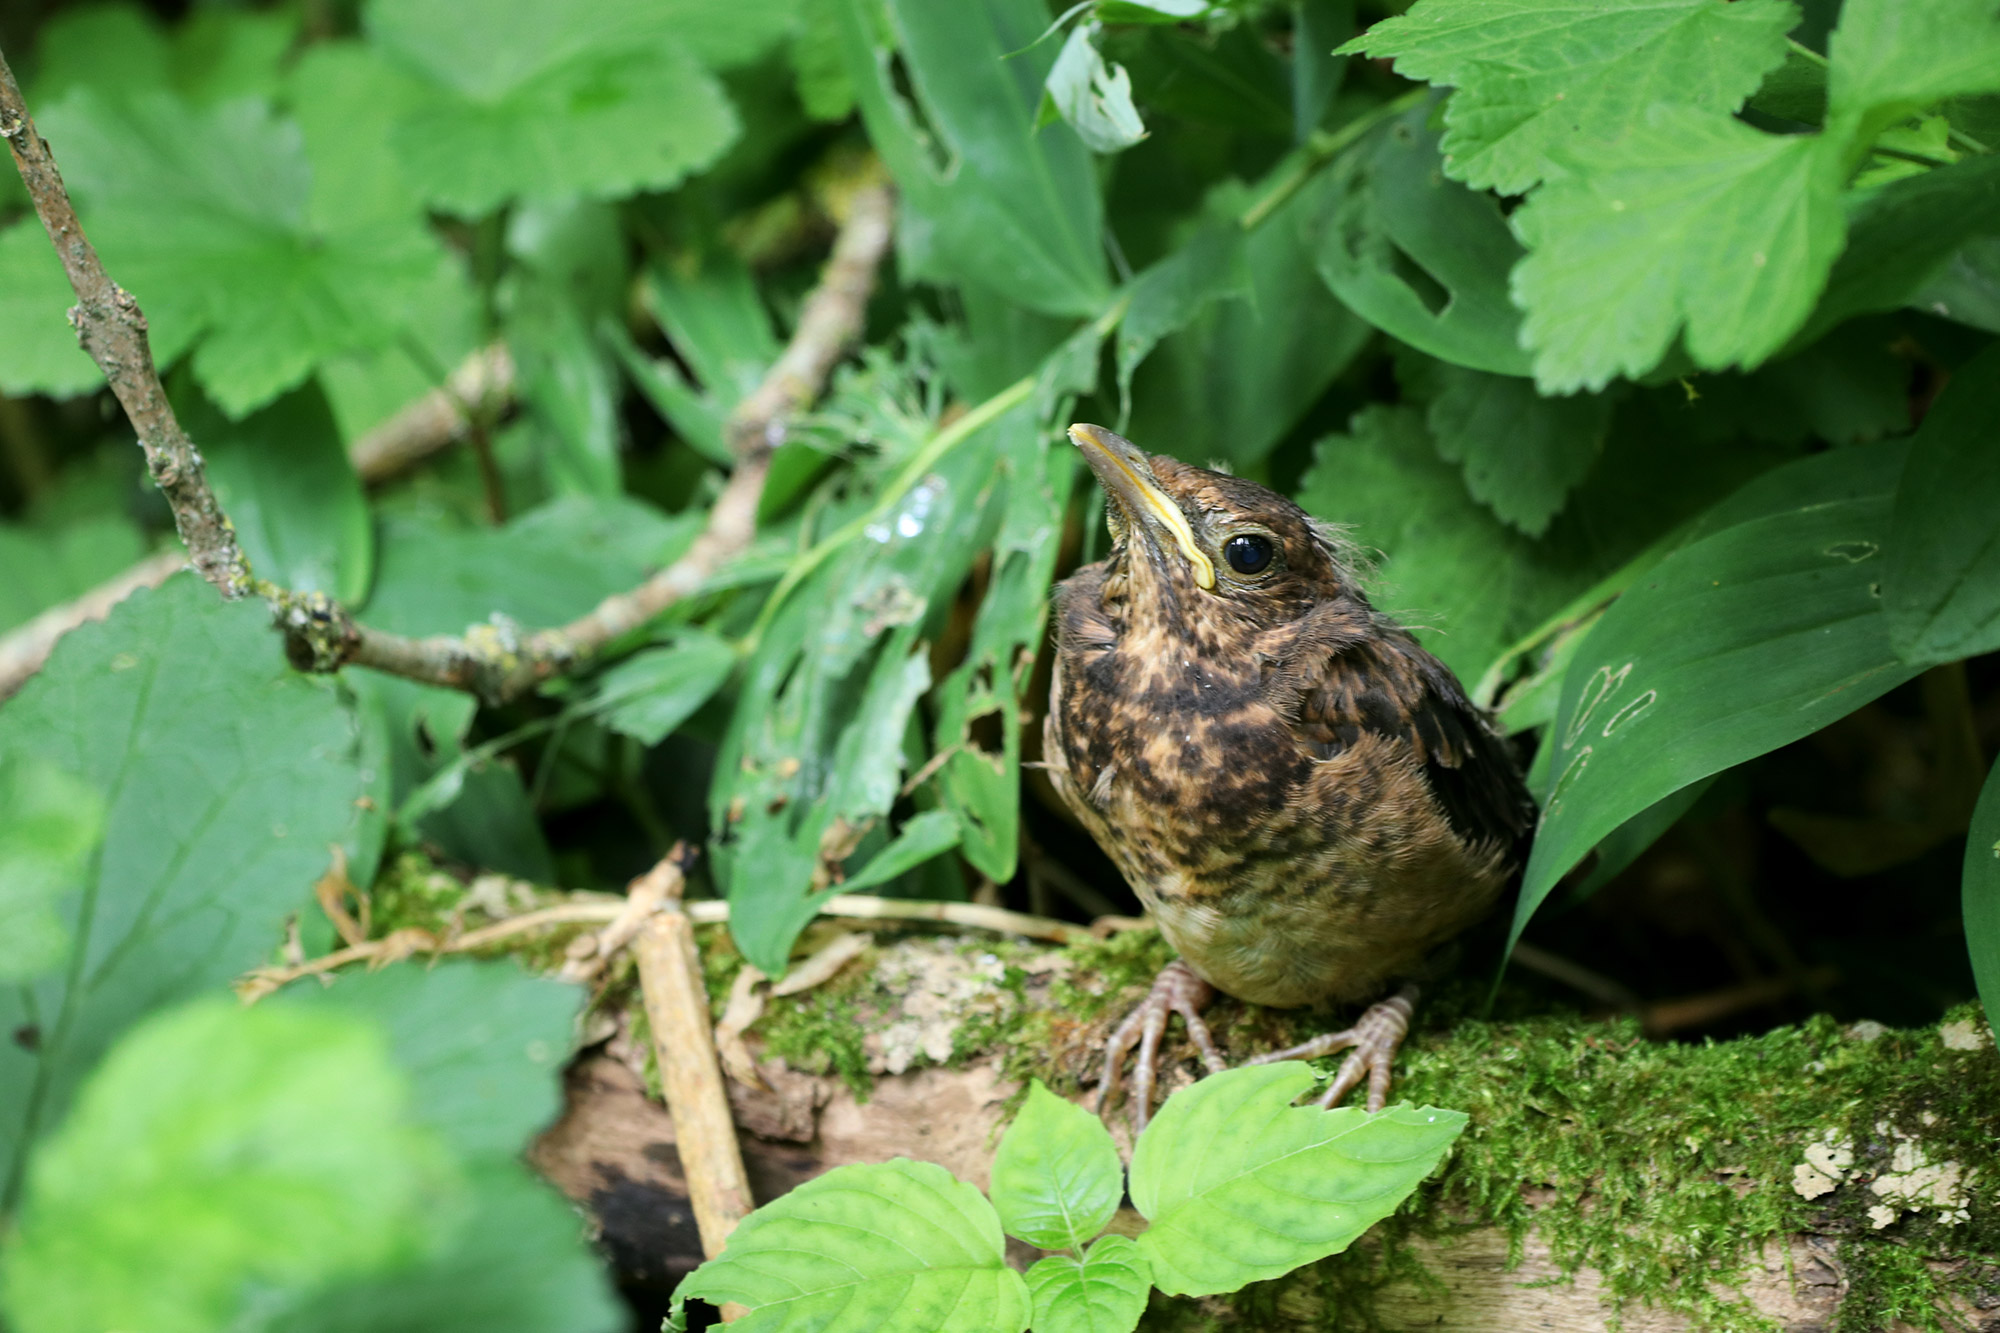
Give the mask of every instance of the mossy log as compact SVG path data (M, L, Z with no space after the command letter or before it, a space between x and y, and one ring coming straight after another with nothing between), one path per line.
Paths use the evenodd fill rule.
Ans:
M2000 1333L2000 1054L1976 1009L1958 1010L1937 1028L1903 1032L1817 1020L1752 1038L1695 1045L1646 1041L1632 1022L1552 1015L1497 1022L1470 1017L1471 985L1428 1006L1400 1060L1396 1097L1468 1110L1472 1124L1443 1169L1400 1212L1343 1255L1225 1298L1181 1302L1156 1296L1142 1329L1596 1331L1969 1329ZM768 1088L731 1087L754 1190L765 1200L833 1166L905 1155L937 1162L984 1187L995 1145L1029 1076L1074 1096L1095 1072L1095 1045L1164 955L1150 933L1061 950L979 938L883 935L828 984L772 1004L749 1035ZM663 1290L700 1260L668 1115L654 1095L635 1016L612 1006L599 1028L610 1035L571 1068L567 1114L535 1147L534 1162L593 1217L606 1252L630 1282ZM1219 1040L1238 1055L1269 1049L1321 1029L1331 1016L1273 1012L1224 1000L1213 1011ZM739 964L719 931L704 941L717 1009ZM1200 1068L1176 1042L1169 1078L1184 1083Z

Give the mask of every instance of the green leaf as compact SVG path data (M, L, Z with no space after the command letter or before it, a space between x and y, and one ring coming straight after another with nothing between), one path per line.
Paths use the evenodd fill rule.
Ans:
M1106 62L1096 48L1097 25L1086 23L1075 26L1050 71L1045 84L1050 98L1062 117L1093 152L1108 154L1119 152L1145 139L1147 132L1132 101L1130 75L1120 66Z
M105 381L82 347L65 313L76 300L55 250L38 220L30 215L0 232L0 391L12 395L40 393L66 398L94 389Z
M410 1114L460 1157L511 1160L562 1112L561 1073L573 1049L575 1024L584 996L576 986L529 973L507 960L489 962L447 961L433 965L420 963L343 977L335 987L294 987L265 1002L270 1007L363 1018L383 1031L388 1051L411 1085Z
M392 1065L380 1032L356 1018L271 1005L245 1011L230 997L209 997L157 1016L130 1032L83 1089L67 1122L35 1156L18 1230L0 1266L7 1308L24 1333L140 1328L176 1333L230 1326L260 1288L291 1294L327 1282L405 1263L422 1254L433 1209L453 1192L451 1163L434 1135L410 1122L410 1086Z
M973 0L946 7L920 0L887 0L897 51L879 51L869 0L844 0L841 10L843 51L869 137L902 191L901 259L911 277L979 284L1033 310L1056 315L1096 315L1107 302L1101 194L1089 153L1067 125L1037 130L1036 111L1054 51L1047 45L1027 50L1047 25L1048 13L1037 0ZM921 105L924 124L898 90L891 55L899 56Z
M736 1325L749 1333L808 1327L820 1333L873 1333L879 1329L923 1329L943 1333L1019 1333L1027 1327L1030 1304L1026 1284L1006 1263L999 1218L979 1192L936 1165L899 1158L883 1164L854 1164L836 1168L759 1208L732 1233L724 1252L683 1281L675 1299L742 1303L754 1312Z
M1521 337L1535 353L1535 379L1546 393L1600 388L1616 375L1641 376L1658 364L1680 331L1693 362L1705 368L1758 364L1782 347L1810 314L1844 239L1838 145L1815 136L1768 135L1728 118L1683 108L1662 107L1614 147L1578 144L1570 155L1576 172L1546 184L1513 216L1514 227L1531 251L1513 273L1513 296L1526 312Z
M1917 6L1894 0L1850 0L1841 8L1839 23L1829 38L1829 126L1848 126L1864 146L1881 130L1949 97L2000 91L2000 5L1991 0L1929 0Z
M1318 284L1300 279L1312 256L1302 231L1315 209L1317 193L1302 190L1245 238L1242 246L1243 300L1210 301L1197 307L1185 327L1165 339L1135 383L1133 433L1157 451L1182 454L1204 464L1216 459L1243 472L1256 469L1356 356L1371 334L1367 325ZM1205 201L1206 225L1236 226L1253 192L1236 182L1224 182ZM1239 282L1233 271L1224 278L1231 289Z
M1905 661L1917 666L1950 661L2000 649L2000 466L2000 451L1994 448L1993 425L2000 416L2000 347L1991 347L1957 370L1910 443L1909 459L1896 494L1882 579L1885 609L1894 646Z
M169 28L152 14L130 3L84 5L55 16L40 32L36 49L37 71L30 105L49 105L79 85L114 94L141 90L176 91L194 103L207 104L242 96L270 96L277 88L284 59L299 39L300 15L282 10L260 12L203 7Z
M178 410L184 426L201 447L216 494L257 574L291 589L321 591L352 605L366 598L372 578L374 529L361 484L350 463L325 396L317 384L308 384L233 424L199 395L182 394Z
M43 116L50 139L62 145L64 175L84 208L87 226L110 272L139 299L150 321L156 358L164 365L195 343L194 370L206 391L231 417L241 417L295 385L323 361L342 353L392 345L410 323L410 293L435 281L446 256L419 216L338 228L316 228L307 215L311 173L295 126L275 119L262 101L242 100L200 111L161 93L116 97L80 90Z
M1880 465L1901 459L1901 446L1886 443L1813 456L1769 473L1720 507L1737 521L1707 523L1709 532L1657 565L1605 613L1571 660L1549 742L1553 747L1542 818L1515 915L1515 937L1557 881L1596 843L1628 820L1692 782L1788 743L1852 711L1916 673L1896 659L1880 600L1881 550L1888 538L1893 471Z
M1398 376L1405 389L1426 405L1426 423L1442 458L1462 466L1467 490L1506 522L1531 536L1540 536L1599 457L1610 426L1613 403L1603 394L1546 399L1528 381L1416 358L1404 358L1398 361Z
M843 892L857 893L885 884L959 845L961 835L959 821L949 810L936 809L921 812L902 824L893 840L870 858L860 871L843 880L840 887Z
M1385 551L1377 602L1414 626L1420 641L1466 681L1476 680L1495 656L1590 583L1590 573L1568 568L1558 552L1522 537L1468 495L1457 470L1440 458L1417 410L1377 405L1363 410L1351 422L1348 433L1320 441L1296 499L1316 517L1352 526L1358 542Z
M1450 362L1500 374L1527 375L1530 360L1519 344L1520 315L1509 299L1508 275L1523 252L1494 199L1448 179L1441 173L1437 133L1426 126L1430 108L1419 106L1393 121L1337 162L1312 221L1318 274L1345 305L1371 323L1414 347Z
M1568 6L1537 0L1421 0L1406 13L1377 24L1338 51L1394 58L1399 74L1461 89L1447 105L1444 145L1446 172L1474 187L1515 195L1560 172L1558 164L1578 135L1612 142L1643 126L1652 107L1670 105L1732 113L1784 57L1786 35L1799 18L1797 8L1784 0L1649 0L1644 4Z
M1138 1243L1126 1236L1106 1235L1090 1246L1081 1261L1065 1255L1050 1255L1034 1263L1024 1276L1033 1302L1032 1324L1037 1333L1131 1333L1146 1309L1151 1283L1150 1271Z
M47 609L80 596L117 575L145 556L147 549L144 533L132 519L114 512L65 522L60 526L0 524L0 569L7 570L7 578L0 582L0 632L14 628Z
M767 310L747 266L732 251L716 246L689 250L656 262L647 270L644 291L648 306L680 357L685 361L719 414L725 414L756 388L782 350Z
M1097 1116L1050 1092L1039 1080L1032 1080L1025 1103L1001 1141L993 1166L991 1194L1005 1231L1041 1248L1081 1251L1112 1220L1123 1192L1123 1169L1110 1134Z
M1328 1110L1291 1104L1316 1081L1312 1068L1300 1061L1239 1068L1201 1080L1171 1096L1134 1147L1129 1188L1135 1206L1152 1224L1138 1241L1158 1288L1171 1295L1209 1295L1237 1290L1250 1282L1272 1278L1341 1250L1400 1205L1435 1168L1468 1121L1463 1112L1401 1105L1371 1115L1351 1106Z
M2000 1031L2000 765L1989 773L1972 818L1966 845L1962 883L1964 927L1978 990L1990 1025Z
M1923 289L1912 296L1910 304L1915 308L1989 332L2000 332L2000 235L1976 238L1961 247Z
M1025 407L1006 414L992 425L1009 482L999 532L993 539L990 579L964 661L937 686L934 744L939 753L955 746L937 777L939 798L960 820L963 856L975 869L1000 883L1012 878L1017 868L1020 820L1022 703L1033 683L1035 655L1042 642L1050 588L1062 536L1064 515L1079 472L1073 449L1048 446L1031 410ZM989 717L1000 744L997 753L984 745L974 727Z
M1136 370L1162 339L1184 327L1210 303L1221 299L1248 297L1251 287L1243 230L1234 219L1223 218L1206 221L1187 242L1137 276L1130 286L1130 301L1116 335L1116 363L1122 410L1129 411L1131 378Z
M0 983L27 982L56 968L68 955L72 939L57 910L60 900L81 886L104 831L104 803L100 794L88 785L30 754L0 759Z
M717 81L674 35L671 13L630 0L583 0L556 8L520 0L374 0L364 12L371 41L424 81L427 95L400 119L390 141L403 170L428 202L466 217L480 217L516 197L550 200L576 194L605 199L670 187L714 162L739 134L739 120Z
M19 1041L0 1044L0 1176L0 1210L18 1185L19 1155L66 1107L78 1081L119 1033L147 1012L223 985L264 958L327 864L328 846L348 837L362 790L354 722L329 685L290 672L262 605L222 603L200 579L186 573L121 602L106 621L75 629L60 642L46 667L0 710L0 755L32 754L106 794L105 841L84 892L60 908L74 945L74 967L26 986L0 989L0 1026L38 1035L38 1049Z
M669 645L640 651L609 669L600 677L589 707L612 729L655 746L703 705L726 681L737 660L733 645L703 630L688 627L677 629Z

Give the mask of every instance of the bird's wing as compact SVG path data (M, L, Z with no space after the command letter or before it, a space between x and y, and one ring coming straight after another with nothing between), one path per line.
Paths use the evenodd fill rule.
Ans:
M1455 832L1469 843L1515 847L1532 827L1536 811L1512 753L1467 695L1452 671L1399 629L1388 628L1328 656L1316 683L1302 693L1297 718L1301 739L1324 758L1340 753L1369 732L1398 740L1411 747Z

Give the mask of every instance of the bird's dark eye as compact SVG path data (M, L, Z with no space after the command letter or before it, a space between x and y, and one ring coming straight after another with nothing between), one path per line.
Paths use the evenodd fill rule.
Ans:
M1240 534L1228 539L1223 548L1224 558L1232 569L1243 575L1255 575L1263 572L1271 565L1276 549L1270 538L1259 534Z

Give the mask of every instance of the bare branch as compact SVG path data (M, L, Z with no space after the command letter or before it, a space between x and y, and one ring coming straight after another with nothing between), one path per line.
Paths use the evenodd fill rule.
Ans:
M167 500L195 568L229 600L252 592L252 574L229 522L206 481L202 458L177 420L159 380L150 349L145 318L134 298L110 279L79 223L51 152L31 121L12 70L0 53L0 129L79 301L69 314L83 348L99 367L135 428L153 480Z
M468 414L495 410L511 398L515 387L515 366L505 343L496 343L471 354L450 375L446 384L421 396L354 441L349 450L350 461L365 484L375 484L405 472L465 434L472 425Z

